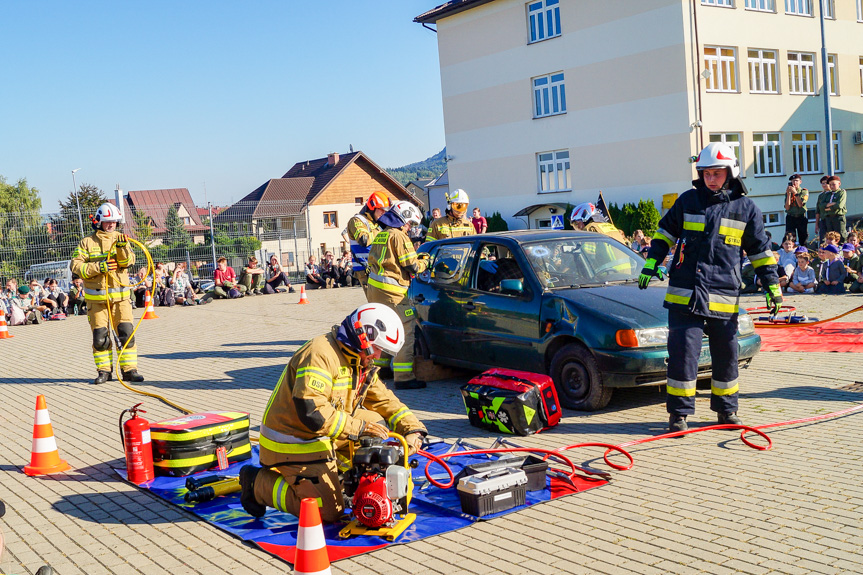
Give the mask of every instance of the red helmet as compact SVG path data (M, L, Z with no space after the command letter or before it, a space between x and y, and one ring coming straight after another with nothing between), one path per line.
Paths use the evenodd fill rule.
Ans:
M366 207L371 211L374 211L376 209L382 209L387 210L390 206L390 201L388 196L382 193L378 192L373 192L370 196L366 203Z

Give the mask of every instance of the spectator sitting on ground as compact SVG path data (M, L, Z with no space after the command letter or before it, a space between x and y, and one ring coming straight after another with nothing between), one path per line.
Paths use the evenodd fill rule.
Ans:
M633 232L632 242L630 246L633 251L640 252L642 245L642 240L645 237L643 231L640 229L638 229Z
M646 258L650 247L651 238L643 237L640 241L640 247L638 251L642 256Z
M775 252L779 250L781 248L780 247L777 243L772 240L772 236L771 232L767 231L765 232L770 243L770 249Z
M68 295L61 290L58 285L56 279L48 278L45 283L45 292L42 299L42 303L50 308L51 314L67 314Z
M331 251L327 251L324 256L324 259L320 266L320 275L325 281L326 288L339 288L339 275L337 267L334 261L334 256Z
M146 291L150 289L152 297L152 276L147 276L147 267L141 267L135 276L130 279L130 283L135 284L141 282L133 288L134 301L137 307L144 307Z
M783 290L787 287L789 280L789 274L783 266L779 265L779 258L778 254L774 252L773 256L777 263L777 274L778 276L780 289ZM757 287L763 291L763 287L759 278L757 276L755 282ZM793 272L793 268L791 271Z
M68 297L68 305L69 313L76 315L85 315L87 307L84 293L83 280L76 275L73 278Z
M294 290L286 273L283 271L276 255L272 255L267 266L267 279L264 285L264 292L267 294L274 294L281 285L287 286L289 293L294 293Z
M316 263L316 259L314 255L310 255L306 267L306 282L310 290L311 289L318 289L326 286L326 283L324 279L321 275L320 267Z
M860 258L856 252L855 248L851 243L847 243L842 246L843 263L847 274L844 283L853 285L857 281L860 276L861 262Z
M236 274L232 267L227 265L227 260L224 256L217 259L217 268L214 272L214 287L212 293L212 297L219 299L235 298L242 297L247 289L245 285L239 284L237 282Z
M342 286L351 287L353 284L353 264L351 254L349 251L343 251L340 259L336 263L339 270L339 280Z
M849 271L849 274L854 278L848 289L852 293L863 293L863 256L855 255L852 262L849 266L853 272Z
M814 293L817 284L815 270L809 266L810 256L806 248L800 247L796 252L797 265L792 273L791 278L787 290L788 293L805 293L809 294Z
M818 275L818 285L816 289L816 293L823 294L840 294L845 293L844 280L847 273L842 262L838 257L839 249L836 245L827 244L822 247L820 256L821 258Z
M4 288L3 293L6 297L8 301L17 296L18 283L16 279L12 278L12 279L7 280L5 290Z
M248 258L248 263L241 272L240 283L246 287L246 293L250 295L263 295L263 291L265 280L264 275L265 273L263 269L259 267L257 258L253 255Z
M826 243L838 247L840 246L841 238L840 234L835 231L828 231L825 236L826 240Z
M797 260L793 241L789 239L784 239L782 246L777 253L779 257L778 263L780 267L785 267L786 275L790 277L793 271L796 266Z
M48 308L38 305L38 301L33 297L29 286L23 285L18 288L16 297L11 300L12 311L10 325L38 324L43 322L43 314Z
M848 235L847 239L847 243L849 243L854 246L855 250L858 255L863 254L863 246L860 245L858 233L855 231L851 231Z
M186 266L185 262L179 262L176 266L169 280L170 287L174 295L174 299L176 303L184 306L193 306L202 303L208 303L213 298L207 298L206 301L198 301L191 286L191 282L186 271Z

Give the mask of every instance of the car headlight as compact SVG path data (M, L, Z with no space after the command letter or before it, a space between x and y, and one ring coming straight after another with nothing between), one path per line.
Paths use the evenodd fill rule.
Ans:
M616 342L622 347L646 347L666 345L668 340L668 328L664 327L659 327L661 328L618 330L616 334Z
M747 314L739 314L738 317L738 333L741 335L749 335L755 333L755 329L754 322L751 315Z

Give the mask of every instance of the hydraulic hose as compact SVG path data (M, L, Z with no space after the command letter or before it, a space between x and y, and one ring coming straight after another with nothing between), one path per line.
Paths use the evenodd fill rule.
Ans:
M776 320L769 322L754 322L755 328L774 329L783 329L805 327L809 327L837 320L853 313L863 310L863 304L839 315L826 319L808 322L803 322L793 323ZM760 311L767 308L750 308L746 311ZM790 306L783 306L783 311ZM791 307L791 312L795 309Z

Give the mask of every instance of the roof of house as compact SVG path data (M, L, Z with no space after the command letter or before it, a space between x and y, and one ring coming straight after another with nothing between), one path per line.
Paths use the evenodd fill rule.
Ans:
M153 221L153 233L157 234L166 232L165 222L168 212L172 206L183 206L188 213L193 224L183 226L188 232L203 231L208 227L202 224L196 207L187 188L176 188L174 189L144 190L130 191L124 196L124 204L123 209L125 214L130 215L134 213L143 213Z
M420 188L424 188L431 182L436 178L423 178L421 179L411 180L407 185L413 184Z
M450 0L414 18L414 22L421 23L435 23L440 19L445 17L454 15L458 13L494 1L492 0Z

